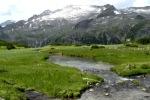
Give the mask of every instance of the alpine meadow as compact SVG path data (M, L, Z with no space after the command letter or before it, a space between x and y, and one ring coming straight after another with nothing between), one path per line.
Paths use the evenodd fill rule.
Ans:
M150 100L150 2L147 0L139 1L141 0L116 0L112 1L98 0L69 0L71 1L64 0L60 1L44 0L34 1L36 0L27 1L29 0L14 0L14 3L10 0L5 1L0 0L0 56L0 100Z

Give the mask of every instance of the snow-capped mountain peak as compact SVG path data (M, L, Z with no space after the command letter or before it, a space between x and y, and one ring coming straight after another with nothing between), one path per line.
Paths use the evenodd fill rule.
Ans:
M39 15L43 16L48 15L52 13L52 11L50 10L46 10Z
M80 18L86 16L90 17L91 14L98 15L101 11L105 9L105 7L97 6L83 6L75 5L71 5L69 6L68 6L64 8L57 11L54 11L53 13L42 17L42 20L53 20L59 18L75 21L79 20Z
M123 42L126 38L130 38L131 34L131 33L135 33L130 29L137 29L136 27L134 28L134 26L139 25L141 26L136 32L134 35L137 39L144 36L149 36L150 32L149 25L150 27L150 7L134 7L123 9L117 9L112 5L107 4L107 5L102 6L98 6L94 5L88 6L71 5L54 11L46 10L40 14L39 15L35 15L31 17L27 20L21 20L12 24L8 25L4 27L0 27L0 33L1 31L0 38L2 39L6 38L6 40L17 41L21 42L30 46L40 46L44 45L48 43L75 43L73 42L82 43L95 43L95 39L97 43L106 43L104 44L113 43L119 43ZM90 39L89 36L93 36ZM16 34L11 34L11 33L15 33ZM84 35L84 40L83 38Z

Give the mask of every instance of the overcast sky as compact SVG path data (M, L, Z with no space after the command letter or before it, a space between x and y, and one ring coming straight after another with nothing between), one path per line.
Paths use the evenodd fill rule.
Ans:
M111 4L118 8L122 8L134 6L150 6L150 0L0 0L0 23L6 20L17 20L26 19L30 17L34 14L38 14L42 12L47 9L53 10L64 7L64 6L69 5L100 5Z

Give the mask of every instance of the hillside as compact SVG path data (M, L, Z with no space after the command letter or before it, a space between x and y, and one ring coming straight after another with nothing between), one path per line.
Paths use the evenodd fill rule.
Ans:
M149 37L150 33L150 17L149 19L150 12L150 8L149 6L145 7L132 7L124 9L118 9L116 8L112 5L106 4L108 5L100 6L93 5L91 6L73 6L75 5L68 6L64 8L53 11L47 10L38 15L35 15L31 17L27 20L21 20L17 22L9 24L5 24L5 27L0 27L0 39L8 41L20 43L33 47L37 47L42 46L48 44L103 44L116 44L125 42L128 39L135 41L146 37Z

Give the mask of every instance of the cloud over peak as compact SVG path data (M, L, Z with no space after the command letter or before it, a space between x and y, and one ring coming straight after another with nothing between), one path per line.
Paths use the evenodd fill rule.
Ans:
M111 4L118 8L124 8L134 6L146 6L150 5L150 0L0 0L0 18L1 16L0 22L2 22L6 20L15 20L26 19L34 14L38 14L42 12L47 9L53 10L57 9L62 8L68 5L100 5Z

